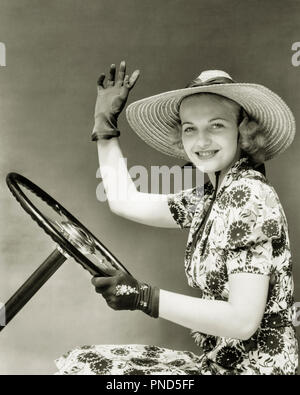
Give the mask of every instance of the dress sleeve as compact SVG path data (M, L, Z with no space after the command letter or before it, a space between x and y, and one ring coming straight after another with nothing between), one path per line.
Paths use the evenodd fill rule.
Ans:
M229 201L228 220L225 232L225 249L227 253L227 257L226 262L228 274L240 273L243 272L270 275L274 261L272 244L276 239L280 239L283 226L283 217L281 205L278 197L274 189L261 181L253 179L244 179L231 184L229 191Z
M197 206L202 202L203 202L205 197L203 188L196 187L189 189L183 190L175 194L168 194L168 205L171 213L174 219L179 226L183 229L190 228L195 211Z

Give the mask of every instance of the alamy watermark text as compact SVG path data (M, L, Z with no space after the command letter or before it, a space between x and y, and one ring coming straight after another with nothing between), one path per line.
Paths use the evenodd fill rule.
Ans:
M5 67L6 65L6 47L4 43L0 42L0 67Z

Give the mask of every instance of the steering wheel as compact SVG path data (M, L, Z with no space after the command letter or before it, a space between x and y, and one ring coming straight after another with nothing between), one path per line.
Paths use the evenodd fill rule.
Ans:
M56 271L67 258L71 257L85 269L89 271L92 275L109 276L105 271L112 268L121 270L130 273L113 254L86 228L77 219L52 197L28 179L17 173L9 173L6 179L7 185L13 195L23 208L31 217L51 238L58 245L55 249L45 261L40 266L15 293L0 309L0 332L8 323Z

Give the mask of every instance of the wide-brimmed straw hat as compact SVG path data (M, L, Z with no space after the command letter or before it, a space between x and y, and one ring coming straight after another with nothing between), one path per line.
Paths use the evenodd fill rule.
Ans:
M261 125L265 132L266 146L265 144L266 161L286 150L293 140L295 133L295 119L289 107L280 97L269 89L259 84L235 82L227 72L216 70L209 70L201 73L195 81L195 86L166 92L137 101L129 105L126 112L127 120L132 128L144 141L157 150L165 154L183 159L188 159L184 150L174 144L174 133L178 128L180 104L183 98L198 93L214 93L228 98L236 102L245 109L248 115Z

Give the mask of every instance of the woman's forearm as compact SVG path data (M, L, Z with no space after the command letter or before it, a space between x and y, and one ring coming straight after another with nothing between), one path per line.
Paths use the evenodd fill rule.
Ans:
M163 290L160 290L159 317L163 318L188 328L211 335L245 340L249 338L256 329L250 328L249 324L245 318L240 316L238 312L231 303L225 301L211 300L207 300L175 293Z
M114 211L119 211L123 204L134 197L137 192L138 192L134 183L131 178L127 168L127 164L125 158L124 158L117 138L112 138L108 140L98 140L97 144L99 161L100 170L110 207Z

